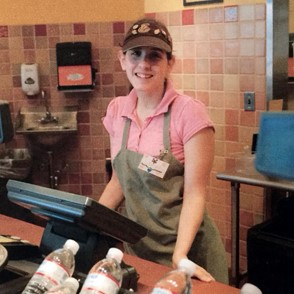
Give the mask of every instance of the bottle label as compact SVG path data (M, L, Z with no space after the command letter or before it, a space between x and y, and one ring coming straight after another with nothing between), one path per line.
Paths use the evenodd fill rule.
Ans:
M84 283L82 291L83 290L93 290L97 291L97 293L103 294L118 293L119 287L119 282L114 278L110 275L105 274L101 273L91 273L90 275L89 273Z
M58 285L62 283L65 279L69 277L69 275L65 269L60 265L53 261L49 259L45 259L41 264L37 270L35 274L38 275L45 277L48 279L49 279L56 285Z
M156 287L156 288L153 289L151 293L152 294L174 294L172 291L161 288Z

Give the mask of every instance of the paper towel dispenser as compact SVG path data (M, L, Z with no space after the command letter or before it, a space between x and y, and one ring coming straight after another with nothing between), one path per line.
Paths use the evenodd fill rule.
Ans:
M92 91L95 87L95 82L96 70L92 66L91 42L65 42L63 43L57 43L56 46L57 68L58 82L58 90L63 91L71 92L75 91Z

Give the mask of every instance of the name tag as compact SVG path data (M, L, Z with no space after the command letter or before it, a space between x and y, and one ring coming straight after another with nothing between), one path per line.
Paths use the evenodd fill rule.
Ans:
M140 169L154 175L158 177L163 178L170 164L161 160L156 157L153 157L149 155L144 155L138 167Z

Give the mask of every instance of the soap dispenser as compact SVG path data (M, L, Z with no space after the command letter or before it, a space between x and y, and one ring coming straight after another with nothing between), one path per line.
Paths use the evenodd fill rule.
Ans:
M32 96L37 95L40 91L39 81L38 68L38 64L34 63L30 64L26 64L24 63L22 64L21 65L21 80L22 90L27 94L25 95Z

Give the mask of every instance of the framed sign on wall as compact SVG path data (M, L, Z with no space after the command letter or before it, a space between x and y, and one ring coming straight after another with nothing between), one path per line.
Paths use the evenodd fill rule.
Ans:
M203 4L207 4L218 3L223 2L223 0L183 0L183 5L186 6L194 5Z

